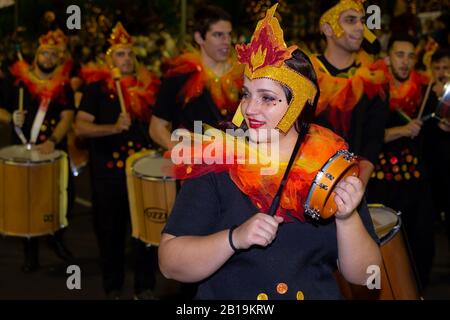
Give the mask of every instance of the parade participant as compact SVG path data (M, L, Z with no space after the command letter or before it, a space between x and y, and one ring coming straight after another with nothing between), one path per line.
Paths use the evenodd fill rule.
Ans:
M249 141L267 149L277 141L262 134L265 130L273 130L279 133L280 170L272 175L261 175L258 164L235 162L229 165L180 165L179 177L190 178L183 184L162 236L159 251L160 268L164 276L184 282L199 282L197 299L334 299L342 297L332 272L338 268L348 281L365 285L367 279L366 268L372 264L379 265L381 258L370 217L366 205L358 208L364 192L363 183L356 177L349 177L339 183L335 191L338 210L334 219L312 223L307 219L303 207L312 179L311 174L338 150L346 147L344 140L329 130L311 123L319 94L316 76L308 57L294 46L288 48L284 42L282 30L275 16L276 4L257 25L250 44L237 47L239 62L245 66L245 72L242 101L232 122L236 125L249 128ZM274 216L267 214L289 159L294 161Z
M231 36L232 28L230 15L218 7L208 6L199 9L195 14L194 21L194 39L200 50L195 50L184 53L170 61L161 86L154 109L150 131L151 138L162 147L168 149L172 146L171 135L172 130L182 127L192 131L194 127L194 120L200 121L214 127L218 127L222 121L230 120L238 104L240 90L242 83L242 68L233 68L234 64L231 58Z
M429 81L428 77L414 70L415 57L415 39L408 35L397 35L391 37L388 46L388 57L376 63L385 73L390 85L389 94L390 98L389 103L390 110L388 123L385 130L384 144L376 162L375 169L368 187L368 198L370 202L380 203L402 212L402 220L411 249L414 261L417 267L420 282L423 288L428 284L434 250L433 239L433 224L434 220L429 180L425 170L421 147L423 139L421 132L422 122L418 117L420 107L424 98L425 88Z
M325 52L321 55L312 56L311 59L318 77L320 92L320 96L316 112L317 118L316 123L331 129L336 133L345 138L349 144L351 151L366 159L360 162L362 171L360 176L366 186L373 169L373 164L377 159L378 154L383 143L384 129L388 111L384 92L385 80L382 72L371 66L369 57L360 49L363 39L374 40L374 36L364 24L364 8L361 0L350 0L326 1L321 2L321 9L323 13L320 20L320 28L327 41Z
M0 107L10 112L7 118L22 134L22 138L14 133L14 144L28 143L36 144L39 151L46 154L52 153L55 149L67 151L66 135L72 124L74 115L74 106L73 95L69 83L69 76L72 65L72 61L67 55L66 47L67 43L67 38L60 29L49 32L39 38L39 45L32 65L20 59L10 67L10 73L15 78L13 86L6 85ZM24 239L25 262L22 268L23 272L31 272L39 269L38 238ZM53 237L49 238L49 243L59 257L65 260L69 260L73 258L72 254L65 246L62 241L62 235L65 229L60 229ZM68 174L68 198L67 212L70 213L74 198L73 181L70 171ZM19 90L23 90L23 110L19 110Z
M433 83L426 105L423 115L425 117L434 116L424 124L425 141L424 144L424 155L427 162L431 180L432 193L437 217L445 219L448 240L450 244L450 198L446 195L450 194L450 167L447 165L450 161L450 107L449 98L450 68L450 51L447 49L438 49L431 57L431 66ZM444 213L443 217L439 216Z
M107 52L105 66L85 66L82 70L82 76L86 86L76 118L75 131L78 136L88 140L90 161L94 223L94 228L98 241L103 278L103 287L108 298L115 299L121 298L125 274L125 255L127 227L130 218L125 171L125 161L128 156L152 146L148 133L148 124L150 120L152 107L160 80L152 74L142 65L138 64L132 47L133 39L119 22L112 31L109 39L110 47ZM135 259L134 287L136 299L150 299L154 297L156 254L153 248L149 248L141 241L133 239Z

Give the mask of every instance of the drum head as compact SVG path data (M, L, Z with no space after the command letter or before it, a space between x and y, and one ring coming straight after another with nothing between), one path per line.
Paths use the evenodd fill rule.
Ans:
M384 206L373 205L369 205L369 209L370 213L374 226L376 232L380 240L383 241L384 238L389 235L396 225L397 226L399 223L399 218L394 210Z
M163 168L168 167L173 165L170 159L163 158L157 155L150 155L139 159L134 163L133 168L133 174L140 177L145 178L149 178L167 180L174 180L173 178L168 176L163 172Z
M43 154L39 152L36 148L36 146L32 146L30 151L26 145L13 145L0 149L0 161L6 161L16 163L33 163L52 162L59 158L63 154L57 150L50 154Z

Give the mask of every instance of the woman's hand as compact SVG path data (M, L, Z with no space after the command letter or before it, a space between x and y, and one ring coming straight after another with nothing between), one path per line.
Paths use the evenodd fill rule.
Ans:
M247 249L253 245L259 245L265 247L272 243L276 236L279 224L283 222L283 218L277 216L273 217L264 213L257 213L241 225L234 230L232 237L233 243L237 249Z
M344 219L352 215L357 207L361 201L364 194L364 187L362 181L358 178L353 176L349 176L344 179L337 184L334 190L335 194L334 200L338 208L336 215L336 219Z

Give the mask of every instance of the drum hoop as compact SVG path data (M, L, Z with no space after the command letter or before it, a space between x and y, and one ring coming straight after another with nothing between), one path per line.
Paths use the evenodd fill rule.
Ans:
M402 224L401 218L399 216L397 225L394 226L391 231L389 231L386 235L381 238L380 239L380 244L386 243L390 241L391 239L395 237L397 233L400 229Z
M133 176L141 179L147 181L176 181L176 179L172 177L166 176L157 177L153 176L149 176L144 174L138 173L133 169L132 174L133 172Z
M348 152L350 151L344 150L340 150L330 158L327 161L316 174L312 182L305 202L304 207L305 211L310 211L311 214L315 215L315 216L319 214L320 216L320 210L319 210L315 208L310 208L309 205L313 194L317 187L319 181L325 173L327 168L335 161L338 157L343 156L352 160L354 157L353 153Z
M398 220L397 219L397 224L385 235L383 237L379 238L380 244L380 245L388 242L395 237L399 230L401 229L402 225L401 212L396 211L392 209L381 204L368 204L368 208L387 208L391 210L391 213L395 214Z
M28 160L24 159L23 161L19 161L16 159L10 159L0 158L0 162L1 162L8 165L29 166L39 165L51 163L55 162L61 158L63 154L59 153L60 154L56 157L52 159L41 160L37 161Z
M143 159L144 158L139 158L135 160L134 160L132 164L132 175L135 177L142 179L142 180L155 182L160 181L176 181L176 179L172 177L163 175L161 176L152 176L137 172L134 168L135 164L139 161ZM151 154L144 157L158 158L158 156L155 152L155 154Z

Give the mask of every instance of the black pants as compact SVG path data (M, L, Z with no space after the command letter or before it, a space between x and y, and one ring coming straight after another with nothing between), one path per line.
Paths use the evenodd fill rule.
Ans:
M418 276L423 289L428 285L434 253L434 213L430 187L427 180L414 180L399 182L391 182L372 179L369 184L368 199L370 203L380 203L402 213L401 217L407 240L411 249L411 253L417 269Z
M93 180L93 196L94 228L97 238L99 249L103 280L103 286L106 293L115 290L121 290L124 284L125 272L125 258L126 240L130 217L127 190L125 183L116 179L110 179L106 180ZM136 293L149 289L153 289L155 285L155 272L157 260L155 247L148 247L142 242L134 238L132 242L134 269L134 288Z

